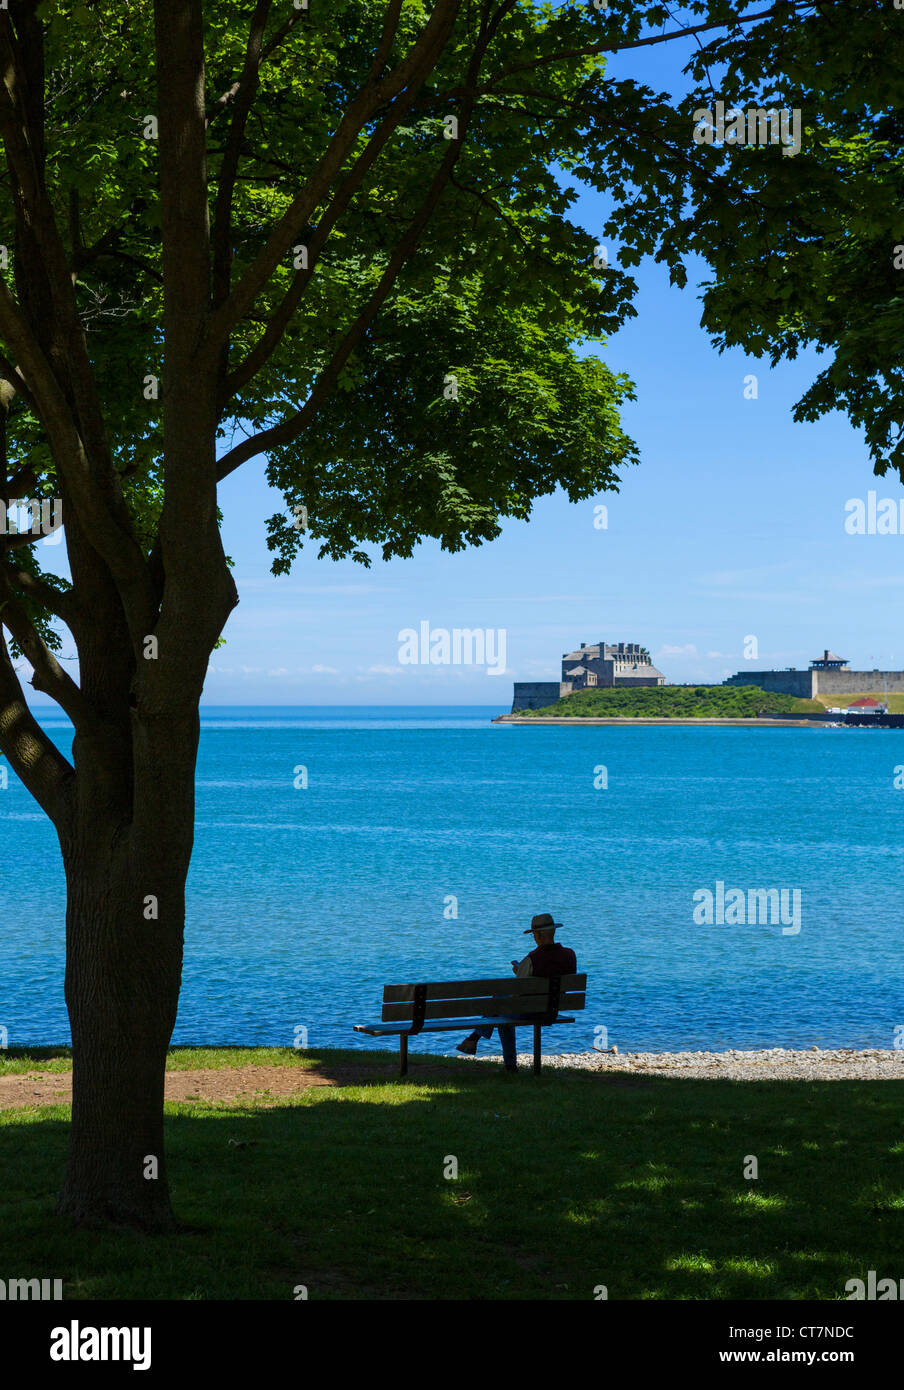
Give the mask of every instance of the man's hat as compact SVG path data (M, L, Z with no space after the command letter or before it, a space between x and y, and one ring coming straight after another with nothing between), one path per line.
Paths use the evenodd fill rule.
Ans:
M547 913L535 915L532 919L531 926L522 933L525 934L530 934L536 930L549 929L555 930L561 927L562 923L556 923L551 915Z

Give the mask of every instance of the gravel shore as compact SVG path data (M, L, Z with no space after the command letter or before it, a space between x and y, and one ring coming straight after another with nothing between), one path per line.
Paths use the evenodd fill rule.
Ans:
M775 1080L904 1079L904 1050L882 1049L792 1050L776 1048L756 1051L731 1050L719 1052L588 1052L543 1056L543 1068L578 1068L586 1070L715 1079L752 1080ZM519 1053L519 1065L529 1067L532 1062L532 1053ZM501 1061L497 1056L477 1060Z

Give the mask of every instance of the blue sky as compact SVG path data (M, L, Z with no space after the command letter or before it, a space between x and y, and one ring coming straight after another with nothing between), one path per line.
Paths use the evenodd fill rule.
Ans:
M848 535L845 504L851 498L903 496L898 480L874 478L863 440L840 415L812 424L794 424L790 410L822 364L814 354L773 370L739 352L717 353L700 327L697 291L670 288L666 270L648 263L631 272L639 283L638 315L598 353L613 368L634 378L638 399L625 410L624 425L640 446L641 466L627 470L620 492L572 506L560 495L538 501L529 523L508 523L494 544L452 556L427 542L409 559L363 566L322 561L306 550L288 578L270 575L265 521L282 503L264 481L264 461L254 459L222 486L225 549L233 558L241 601L226 627L226 645L213 654L204 700L216 704L510 704L512 679L558 679L561 654L584 641L641 641L669 681L717 681L743 667L804 666L827 645L859 666L904 666L904 641L899 641L889 608L904 586L904 535ZM398 632L426 620L435 628L504 629L508 672L494 676L475 666L400 665ZM658 90L678 90L684 43L620 55L611 66L615 76L635 75ZM584 196L576 218L598 236L604 216L601 198ZM758 378L758 400L744 399L744 377L752 371ZM594 527L594 504L608 506L608 529ZM744 661L744 639L757 638L758 661Z

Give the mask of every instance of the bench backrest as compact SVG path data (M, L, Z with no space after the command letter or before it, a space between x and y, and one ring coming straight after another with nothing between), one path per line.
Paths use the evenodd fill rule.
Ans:
M547 1015L557 1012L568 1012L585 1007L586 973L549 978L541 977L509 978L388 985L384 986L382 1022L413 1022L417 1024L431 1020L504 1015Z

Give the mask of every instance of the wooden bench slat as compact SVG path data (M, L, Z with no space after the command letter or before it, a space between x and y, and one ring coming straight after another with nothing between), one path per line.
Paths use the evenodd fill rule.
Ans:
M548 978L535 976L522 978L511 977L464 981L428 982L426 986L426 997L427 1001L475 999L502 994L532 994L543 993L548 986ZM384 986L383 1003L399 1003L413 1000L416 983ZM584 990L586 986L586 974L575 974L560 977L562 993L568 990Z
M488 1014L544 1014L548 1007L548 992L545 988L541 993L490 996L485 998L426 1002L424 1020L456 1018L475 1013ZM382 1010L383 1022L410 1020L413 1016L413 1002L384 1003ZM575 1009L585 1007L585 995L581 993L563 993L559 1000L559 1009Z
M531 1017L485 1016L459 1019L453 1022L426 1022L420 1032L449 1031L459 1031L476 1028L480 1026L497 1026L501 1023L517 1026L531 1026L535 1020ZM410 1032L410 1025L405 1022L395 1023L382 1021L377 1023L353 1026L355 1031L377 1036L406 1034ZM542 1026L554 1026L560 1023L575 1023L574 1018L560 1015L551 1024Z
M546 1008L546 996L527 996L527 998L507 1000L500 997L494 1000L494 1007L500 1014L544 1012ZM586 998L585 993L569 992L562 992L559 997L558 1007L559 1011L566 1009L571 1010L585 1008Z

